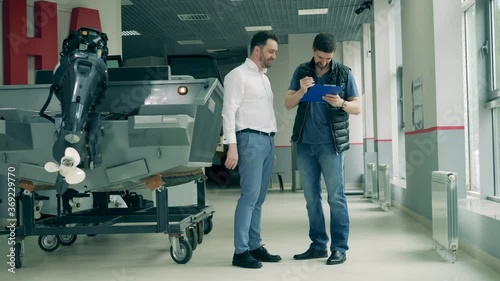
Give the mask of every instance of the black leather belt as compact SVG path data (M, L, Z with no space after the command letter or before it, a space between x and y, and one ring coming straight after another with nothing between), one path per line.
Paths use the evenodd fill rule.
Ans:
M275 132L272 132L268 133L256 130L250 129L245 129L238 131L235 133L240 133L245 132L257 134L270 136L271 137L275 136Z

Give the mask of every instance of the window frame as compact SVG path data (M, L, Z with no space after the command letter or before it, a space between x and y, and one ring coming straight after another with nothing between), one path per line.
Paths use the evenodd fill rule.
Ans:
M500 0L497 4L497 0L489 0L489 14L488 12L489 19L488 23L489 25L489 50L490 55L489 59L490 65L489 69L490 73L490 90L488 94L488 100L485 105L485 108L490 110L492 122L492 138L493 166L493 196L486 196L487 199L495 201L500 201L500 158L500 144L498 143L498 139L500 131L500 122L499 118L500 104L500 77L497 77L497 71L500 71L497 67L496 58L497 60L496 43L500 43L500 41L495 43L495 36L496 32L495 23L495 10L498 3L500 7Z
M478 99L475 103L477 107L479 102L477 83L477 75L474 75L474 66L477 66L477 61L474 57L476 47L476 25L475 21L470 25L468 21L470 9L474 9L474 18L475 20L476 10L475 1L467 1L462 7L463 24L464 64L464 117L465 127L464 131L466 164L465 162L466 175L465 175L467 196L480 197L481 190L480 181L480 163L479 156L475 155L480 144L475 141L474 135L479 133L478 115L474 111L474 103L473 99ZM469 33L471 28L473 31Z

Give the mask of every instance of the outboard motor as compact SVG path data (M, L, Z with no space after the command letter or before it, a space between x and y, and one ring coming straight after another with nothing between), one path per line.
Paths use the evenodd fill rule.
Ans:
M72 32L63 42L63 49L60 60L54 71L50 94L39 114L56 124L55 141L53 148L53 156L56 161L61 162L60 174L67 178L63 173L63 166L74 168L79 167L92 169L101 163L100 145L103 131L100 114L95 111L95 107L103 97L107 86L108 76L106 58L108 53L107 44L107 35L94 29L81 27L78 31ZM44 113L54 92L61 104L61 115L53 118ZM55 168L52 162L52 167L46 170L53 173Z

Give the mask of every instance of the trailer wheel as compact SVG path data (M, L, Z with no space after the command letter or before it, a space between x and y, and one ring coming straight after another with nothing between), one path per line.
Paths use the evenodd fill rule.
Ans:
M204 234L208 234L212 231L213 227L213 225L212 216L211 216L206 219L205 218L204 225Z
M84 224L84 226L95 226L99 224L97 223L86 223L88 224ZM94 237L98 234L87 234L88 237Z
M189 242L182 238L179 239L180 248L180 252L175 252L172 246L170 248L170 253L172 258L176 263L181 264L185 264L189 262L192 257L193 251Z
M15 268L22 268L22 252L21 254L22 248L22 244L18 242L18 243L15 244Z
M51 252L55 250L59 247L60 243L59 237L56 235L41 235L43 236L39 236L38 243L39 247L43 250L47 252Z
M196 228L195 227L191 227L187 229L186 230L186 235L189 242L193 251L196 250L198 243L198 233Z
M59 235L59 240L61 245L64 246L69 246L73 244L76 240L77 239L77 235L65 234L63 235Z
M201 244L203 242L204 230L204 222L203 220L197 223L196 231L197 229L198 239L198 244Z

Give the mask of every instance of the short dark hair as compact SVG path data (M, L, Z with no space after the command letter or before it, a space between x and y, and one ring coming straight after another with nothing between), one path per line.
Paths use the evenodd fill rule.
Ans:
M268 39L271 39L277 42L278 44L278 39L276 35L274 33L267 31L258 31L253 37L251 41L250 49L252 53L255 46L257 46L262 47L266 45Z
M336 40L334 36L332 34L328 33L319 33L315 38L313 42L313 49L327 53L331 53L335 51L336 49Z

